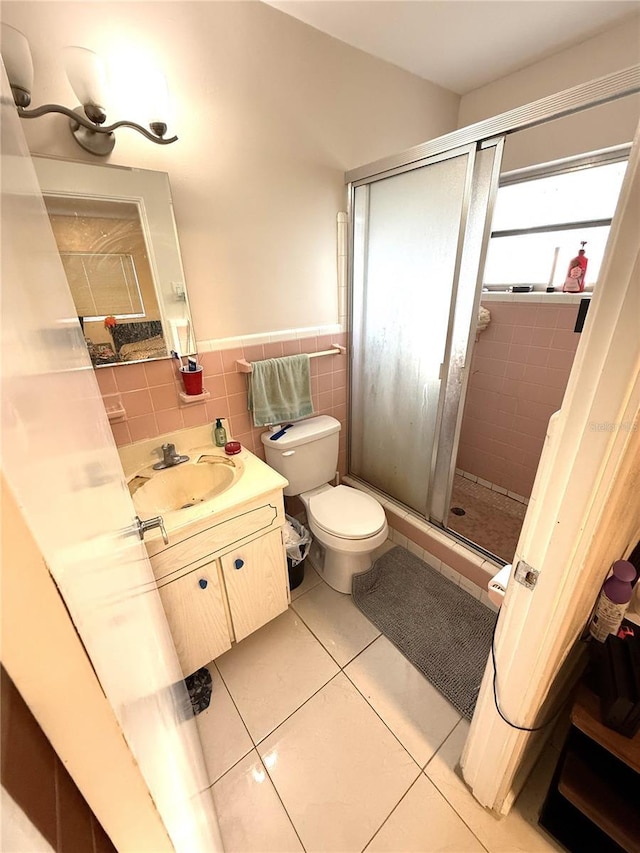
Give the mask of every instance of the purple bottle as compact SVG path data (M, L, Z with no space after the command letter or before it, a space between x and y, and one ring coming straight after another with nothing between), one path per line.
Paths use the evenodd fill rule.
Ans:
M627 560L617 560L612 567L612 574L603 584L589 627L589 631L592 637L601 642L605 642L608 635L617 633L633 593L633 582L636 578L636 568Z

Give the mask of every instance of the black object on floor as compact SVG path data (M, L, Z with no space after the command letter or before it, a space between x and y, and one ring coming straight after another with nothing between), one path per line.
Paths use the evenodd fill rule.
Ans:
M304 579L304 567L305 559L304 559L294 566L291 559L287 557L289 582L290 590L292 590L300 586Z
M472 717L490 648L497 615L479 601L404 548L396 546L378 558L368 571L354 576L352 590L354 603L404 655L449 701L467 720Z
M189 694L194 716L207 709L210 703L212 692L212 678L210 672L206 667L202 667L184 680Z
M462 516L466 515L466 511L463 508L455 506L457 507L451 507L451 511L454 515L458 516Z

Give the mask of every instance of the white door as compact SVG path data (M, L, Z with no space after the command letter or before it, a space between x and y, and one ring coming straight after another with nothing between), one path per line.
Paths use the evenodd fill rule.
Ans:
M2 466L8 482L58 586L159 811L176 851L218 851L222 848L194 718L189 716L189 699L146 551L135 530L133 507L30 158L1 63L2 86L1 141L2 158Z

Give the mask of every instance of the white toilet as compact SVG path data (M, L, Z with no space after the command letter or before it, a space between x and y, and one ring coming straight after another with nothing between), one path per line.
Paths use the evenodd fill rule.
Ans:
M337 591L350 594L353 575L367 570L372 564L372 552L387 539L388 527L383 508L372 496L343 485L333 487L327 482L335 477L338 457L340 422L332 417L323 415L296 423L274 440L278 430L261 434L267 463L285 477L290 483L283 493L288 496L298 495L306 508L309 527L314 538L310 553L313 565L329 585Z

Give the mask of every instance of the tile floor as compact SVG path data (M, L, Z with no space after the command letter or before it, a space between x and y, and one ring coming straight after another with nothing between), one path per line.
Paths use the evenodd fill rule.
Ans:
M202 742L226 851L278 851L445 851L456 853L559 850L536 824L538 810L559 753L550 746L508 818L498 822L472 799L456 770L469 725L345 596L331 590L307 563L304 583L293 592L290 609L209 665L214 682L210 707L196 718Z
M448 527L489 551L507 562L512 562L527 508L524 504L498 492L456 474L454 480L450 506L465 509L465 515L461 516L449 512L447 523Z

